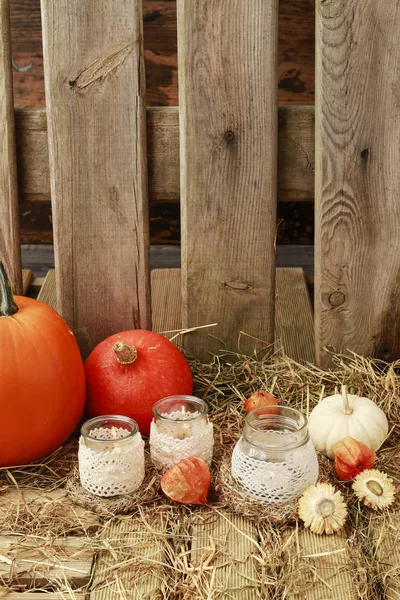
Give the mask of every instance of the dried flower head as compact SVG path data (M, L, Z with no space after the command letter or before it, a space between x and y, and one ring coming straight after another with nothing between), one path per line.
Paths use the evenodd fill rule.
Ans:
M375 469L371 469L364 471L357 476L354 481L352 487L357 497L364 502L365 505L375 510L386 508L392 504L394 500L395 490L391 479L386 474Z
M307 488L299 500L299 517L303 520L306 527L309 527L312 532L319 534L331 534L341 529L346 520L347 512L347 508L342 495L340 491L336 491L332 485L327 483L318 483Z

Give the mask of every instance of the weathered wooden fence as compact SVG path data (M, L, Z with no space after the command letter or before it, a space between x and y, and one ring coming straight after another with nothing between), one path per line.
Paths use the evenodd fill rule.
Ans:
M1 95L2 160L0 170L1 250L16 289L20 289L15 146L17 150L19 197L33 202L51 198L53 205L59 310L75 328L84 355L104 336L122 328L151 325L148 253L148 204L146 160L148 164L150 198L157 200L182 198L182 271L183 327L219 322L211 337L202 332L191 338L190 349L199 354L218 348L215 338L234 348L240 329L267 342L273 339L274 307L274 245L276 200L313 197L315 162L316 236L315 326L316 356L320 364L328 364L322 349L327 345L391 359L399 356L398 328L399 214L397 199L399 184L397 170L399 144L397 39L400 27L397 1L361 4L359 0L317 3L316 145L313 151L314 121L312 108L278 108L276 95L277 1L252 3L251 7L235 1L231 6L182 2L177 5L180 83L180 124L177 109L151 109L147 111L147 137L140 3L132 0L117 8L107 0L95 13L87 2L42 2L47 111L17 112L14 141L7 2L2 0Z

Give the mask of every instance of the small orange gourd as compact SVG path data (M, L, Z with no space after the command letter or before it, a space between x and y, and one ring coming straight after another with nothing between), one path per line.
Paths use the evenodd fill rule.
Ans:
M171 499L184 504L202 504L207 502L207 495L211 481L211 474L208 465L202 460L196 457L190 457L182 460L167 470L163 475L161 479L161 487L164 493Z
M358 474L367 469L371 468L375 460L375 453L362 442L358 441L351 437L346 437L332 446L332 450L335 457L335 469L338 476L341 480L347 481L355 478Z

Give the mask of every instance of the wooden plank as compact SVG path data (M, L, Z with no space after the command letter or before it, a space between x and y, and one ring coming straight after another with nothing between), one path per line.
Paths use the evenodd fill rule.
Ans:
M27 203L39 202L50 203L50 183L47 117L45 109L35 110L15 110L15 120L17 151L18 177L18 181L20 201Z
M276 273L276 284L275 339L282 345L288 355L296 360L313 361L313 319L311 305L303 270L298 268L277 268ZM181 314L182 307L181 286L181 269L157 269L151 272L152 298L153 326L154 331L172 331L167 337L175 337L174 331L182 329ZM37 298L56 309L56 294L55 271L50 270ZM180 341L179 337L173 341Z
M3 493L0 498L0 530L3 535L8 531L11 516L19 521L21 532L25 531L24 520L29 513L29 523L35 522L42 533L47 533L57 519L56 525L59 530L65 528L66 533L81 531L88 533L93 532L100 527L100 521L98 515L70 502L64 489L58 489L50 491L26 489L10 490Z
M282 0L279 4L279 24L280 34L278 75L279 81L278 92L279 102L283 104L312 104L314 100L314 20L315 8L313 0ZM147 100L149 105L176 105L178 96L177 68L176 5L174 0L143 0L144 20L144 38L147 80ZM18 106L44 106L45 102L43 79L43 70L40 13L40 3L36 0L12 0L11 5L13 40L13 53L17 67L25 70L14 70L15 99Z
M192 574L189 570L189 576L202 590L206 590L209 598L218 598L222 600L227 600L231 598L240 598L240 600L252 600L260 597L260 580L257 574L254 555L258 554L257 531L254 522L224 510L218 511L203 511L192 517L191 530L191 548L189 569L192 566Z
M40 588L44 586L67 581L73 588L79 588L88 584L90 579L94 552L87 538L72 537L52 539L39 539L34 536L28 537L17 535L6 537L0 537L0 552L4 559L0 563L0 578L8 584Z
M218 3L199 4L196 0L178 0L178 46L179 50L182 229L182 263L183 327L195 327L217 322L213 339L203 329L187 338L187 349L193 354L205 359L225 346L236 349L240 330L270 342L274 338L275 251L274 246L276 227L277 121L276 74L278 1L255 0L251 3L236 2L230 19L225 20L225 6Z
M400 596L400 517L395 514L389 514L384 519L371 516L370 523L370 536L375 542L375 551L374 555L377 561L378 571L382 580L386 600L399 600Z
M312 201L314 197L314 107L291 107L283 106L279 108L278 147L279 168L278 177L278 200L282 202L303 201ZM179 202L180 194L179 151L179 116L177 107L163 108L147 108L148 161L149 181L149 198L151 202ZM21 201L26 204L50 203L50 185L46 111L42 109L38 110L15 110L19 194Z
M55 269L50 269L46 277L38 295L37 299L49 305L56 310L58 310L57 301L56 273Z
M180 269L164 269L151 271L152 298L153 330L161 332L171 332L165 336L169 338L175 336L174 331L182 329L182 325L181 308L182 304L181 299L181 273Z
M384 3L355 0L335 5L319 0L317 14L316 194L316 284L315 288L316 356L320 365L330 366L330 357L323 352L324 345L330 345L339 351L351 350L363 355L380 357L390 362L400 355L400 339L397 334L400 324L399 272L400 266L400 218L398 165L400 161L400 119L399 104L400 48L398 42L400 31L400 6L397 0L389 0ZM375 282L371 286L372 273Z
M163 538L167 525L167 521L163 514L156 515L144 514L144 520L139 520L134 518L110 523L103 533L107 536L107 543L109 550L99 552L91 586L90 596L91 600L118 600L122 597L134 600L157 600L162 597L163 564L164 560Z
M356 583L353 579L354 575L354 568L349 555L347 537L343 530L333 535L320 535L312 534L309 530L301 528L297 529L290 528L284 532L284 540L286 540L283 574L286 584L284 594L285 599L290 600L336 600L355 600L359 599Z
M63 0L55 3L51 0L42 0L42 7L46 89L49 132L49 146L56 262L58 270L57 285L58 306L60 313L74 329L84 358L102 340L116 331L133 328L151 328L148 228L147 168L145 108L145 82L143 58L141 1L129 0L116 6L112 0L106 0L95 8L89 0Z
M311 201L314 196L313 166L314 162L314 107L279 107L279 177L278 181L279 201ZM179 202L180 193L179 186L179 122L178 108L147 108L148 161L149 175L149 197L151 202ZM18 175L20 198L27 203L50 203L50 186L46 110L16 110L16 126Z
M34 592L34 598L32 598L32 591L22 592L23 591L15 592L6 591L0 591L0 599L9 600L66 600L67 595L65 591L53 592ZM82 592L68 590L68 597L72 600L86 600L86 594Z
M276 272L276 298L275 321L275 340L282 343L283 348L287 355L296 360L314 361L313 311L303 270L299 268L279 268Z
M25 296L27 292L33 277L33 274L31 270L27 269L23 269L22 274L22 292Z
M0 0L0 259L4 264L7 273L14 293L22 294L21 260L19 232L18 195L16 161L13 96L11 66L11 46L9 8L9 0Z
M280 107L278 113L279 117L278 140L278 201L312 201L314 197L314 150L315 138L314 107Z
M314 247L311 245L304 245L294 244L292 245L278 245L276 249L276 257L277 267L302 268L307 278L314 275ZM54 268L54 247L50 244L30 244L21 246L22 259L24 268L29 269L33 272L35 277L47 275L48 270ZM151 269L177 269L181 267L180 256L180 248L179 244L158 244L150 246L150 261Z

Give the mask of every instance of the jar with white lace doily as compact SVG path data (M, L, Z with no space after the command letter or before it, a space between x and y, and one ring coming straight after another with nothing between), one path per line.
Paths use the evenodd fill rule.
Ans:
M316 452L309 435L306 416L294 409L280 406L256 408L247 415L243 432L233 451L231 466L232 475L241 489L248 495L265 503L286 503L298 498L307 487L316 483L318 476L318 462Z
M213 426L208 417L208 409L206 403L201 399L191 396L180 395L167 397L156 403L153 408L153 419L150 430L150 451L152 461L156 468L163 471L185 458L192 456L198 457L210 465L213 453Z
M83 488L97 496L108 497L132 493L138 489L143 481L145 473L144 464L144 444L135 421L127 417L116 415L107 415L91 419L82 425L78 452L80 481Z

